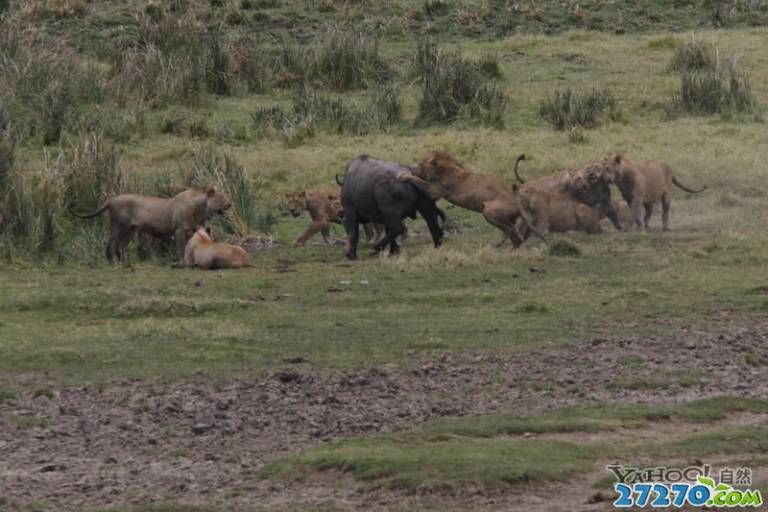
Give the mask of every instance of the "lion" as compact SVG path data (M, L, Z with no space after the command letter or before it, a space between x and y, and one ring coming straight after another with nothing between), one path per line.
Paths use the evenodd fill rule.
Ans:
M317 232L321 232L323 239L326 244L330 243L329 237L330 233L330 223L343 224L343 209L340 199L340 193L337 189L329 187L323 187L296 192L289 192L285 194L290 214L294 217L299 217L303 211L307 211L312 221L309 227L295 240L294 244L300 247L305 245L308 239L314 236ZM371 223L363 224L367 242L374 243L383 235L383 225Z
M202 189L188 189L171 198L165 198L132 194L122 194L109 199L99 209L87 214L79 214L74 211L74 207L71 203L68 208L72 214L80 218L93 218L108 210L111 224L110 238L106 251L108 262L113 263L117 260L124 263L127 259L127 248L136 231L143 235L150 235L156 237L173 236L176 243L179 260L183 259L187 242L198 226L202 225L215 214L222 215L232 206L229 199L222 193L212 188Z
M575 231L584 231L591 234L602 232L602 227L598 224L601 219L608 218L617 230L627 229L626 212L619 211L619 204L610 198L610 188L600 183L579 185L577 168L567 167L562 171L526 181L519 174L518 165L521 160L525 160L525 155L520 155L515 162L514 173L523 190L534 188L547 191L552 193L551 203L557 210L556 214L552 216L553 224L549 229L556 232Z
M662 227L664 231L669 231L669 218L671 207L671 191L673 185L687 192L695 194L703 192L709 188L705 186L697 190L689 188L680 182L674 175L668 163L661 160L651 160L641 164L636 163L621 154L613 154L591 164L580 171L580 179L588 183L592 183L602 180L614 184L618 189L629 207L634 225L641 230L647 229L656 203L661 202L662 212Z
M523 241L514 225L521 215L517 192L505 186L494 177L475 173L469 170L460 162L444 151L433 151L425 157L411 173L402 173L397 177L402 181L408 181L435 201L442 198L455 205L483 214L487 222L504 232L504 237L497 245L509 239L515 247L519 247ZM547 240L534 226L530 226L531 230L541 238Z
M243 268L253 266L252 260L249 254L241 247L227 243L215 242L210 228L199 227L187 243L182 266L209 270Z
M525 240L531 235L529 226L533 226L542 233L553 232L582 231L591 234L603 233L602 227L598 224L603 215L597 210L581 203L564 193L531 186L519 187L516 183L512 189L517 191L520 203L521 213L525 220L525 224L521 226L521 236Z

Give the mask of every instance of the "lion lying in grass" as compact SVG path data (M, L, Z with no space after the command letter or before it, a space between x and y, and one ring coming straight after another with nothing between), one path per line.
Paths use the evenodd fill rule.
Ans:
M671 191L673 185L687 192L696 194L707 190L706 186L696 190L683 185L673 174L669 164L660 160L653 160L640 164L633 161L620 154L613 154L589 165L580 171L578 179L587 184L593 184L602 181L615 184L629 207L635 226L639 229L647 229L656 203L661 202L662 210L662 224L664 232L669 230L669 218L671 207Z
M183 266L209 270L243 268L253 266L251 256L242 248L228 243L215 242L210 228L199 227L186 245Z
M113 264L115 260L123 262L127 260L127 248L135 233L157 237L173 236L176 243L179 260L183 259L187 241L194 233L197 227L203 225L215 214L223 215L231 206L227 196L211 188L205 190L195 189L188 189L169 199L135 194L122 194L109 199L96 211L86 214L79 214L74 211L74 206L70 204L69 209L72 214L80 218L93 218L108 210L111 226L110 240L106 252L108 261Z
M330 187L321 187L297 192L289 192L285 194L290 214L294 217L299 217L303 211L307 211L312 221L310 225L294 242L296 246L304 246L309 239L320 231L326 244L330 243L329 237L331 223L343 225L343 209L340 199L340 190ZM365 223L363 227L367 242L371 244L376 242L383 235L384 229L383 225L372 223Z

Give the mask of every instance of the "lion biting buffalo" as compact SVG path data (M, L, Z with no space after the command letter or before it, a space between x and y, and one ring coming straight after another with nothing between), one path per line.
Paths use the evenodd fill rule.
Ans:
M435 200L416 187L397 177L413 172L410 168L394 162L376 159L367 155L361 155L347 165L341 192L341 200L344 211L344 223L348 238L346 257L353 260L357 258L357 246L359 238L359 224L364 223L379 223L385 225L385 236L373 246L373 255L379 252L389 244L390 254L396 254L400 251L396 239L406 231L403 221L406 217L415 218L417 211L427 223L435 247L440 247L443 239L443 231L438 221L438 217L444 218L444 214L436 207Z
M487 222L502 231L504 236L497 245L509 240L516 249L534 233L546 242L545 233L573 231L602 233L600 222L607 218L619 232L633 228L646 229L655 204L661 202L663 230L668 230L673 185L689 193L700 193L708 188L693 189L681 184L665 161L653 160L639 164L620 154L609 155L576 168L570 167L559 172L526 181L520 175L518 167L525 155L518 156L513 167L518 183L506 185L493 176L475 173L446 151L431 151L414 167L362 155L348 163L343 180L335 179L342 188L320 187L286 194L290 214L296 217L307 210L313 222L296 240L296 245L303 246L310 237L320 232L327 243L330 223L343 223L347 234L346 258L356 260L360 225L364 226L375 255L388 246L391 255L399 252L398 238L406 234L404 219L421 215L426 221L435 247L442 245L444 213L435 204L440 198L465 209L482 214ZM212 188L187 190L171 198L124 194L111 198L95 211L84 214L75 212L72 203L68 209L79 218L92 218L108 211L111 231L106 253L109 263L126 261L127 249L134 235L175 239L180 265L201 268L237 268L251 266L250 257L241 249L214 241L204 224L215 215L223 215L231 206L229 198ZM617 187L625 203L611 199L612 187ZM373 230L374 225L385 232L381 235ZM218 259L207 256L216 253Z
M522 240L515 225L521 214L519 202L515 191L499 182L495 177L472 172L447 152L441 151L433 151L411 172L402 172L397 179L412 184L434 201L443 198L455 205L476 212L482 213L487 222L501 230L505 236L498 245L509 239L515 247L520 247ZM529 227L543 239L543 235L537 232L534 226Z

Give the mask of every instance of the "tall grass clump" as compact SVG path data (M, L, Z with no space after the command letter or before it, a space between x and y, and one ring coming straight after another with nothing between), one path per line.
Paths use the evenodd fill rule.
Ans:
M567 88L555 90L553 94L540 103L539 112L540 116L548 122L557 130L571 130L577 127L586 128L594 128L600 125L606 118L615 121L620 119L621 113L618 102L610 89L598 86L582 89Z
M719 51L715 48L713 60L706 68L684 70L680 74L680 87L673 97L671 102L665 107L667 114L684 113L700 115L711 115L728 112L752 113L758 116L758 103L756 97L751 88L748 74L740 68L737 56L729 56L724 60L720 58Z
M464 115L483 124L503 128L503 116L507 106L507 100L500 86L487 76L497 73L486 63L480 63L464 58L459 50L444 52L432 41L423 41L418 44L413 61L413 73L422 84L422 95L419 103L418 124L427 125L438 123L452 123Z
M359 88L364 88L375 83L380 83L392 77L393 70L379 52L378 43L365 33L346 30L332 30L326 37L325 41L318 47L314 68L315 76L330 88L341 91Z
M317 127L337 133L344 133L356 135L362 135L386 129L400 122L402 110L397 88L393 85L382 86L372 91L364 104L341 96L320 93L309 84L304 84L294 92L291 108L287 110L278 105L262 107L252 114L253 125L258 133L265 134L270 131L282 131L287 140L290 140L296 130L313 130Z
M314 40L311 45L301 45L294 39L285 36L278 44L272 62L272 69L275 76L275 85L279 87L290 87L310 81L314 86L327 88L338 91L366 88L391 80L395 72L386 59L381 55L377 41L369 33L351 30L333 29L320 38Z
M196 187L213 187L227 195L231 203L232 207L225 217L219 221L226 232L231 235L241 237L257 232L270 232L275 220L266 204L266 195L261 195L266 182L260 178L251 179L233 156L227 153L216 149L212 144L196 151L193 156L191 169L186 179L186 185Z
M0 99L3 109L12 116L16 130L27 138L37 138L47 145L58 144L64 131L76 126L83 104L97 103L103 100L102 80L99 72L95 67L85 65L72 47L64 39L52 39L44 33L35 29L20 30L17 20L5 19L0 25Z
M120 165L119 156L113 146L106 144L101 133L82 134L82 135L67 147L59 148L53 156L46 151L44 165L40 171L33 173L14 166L1 178L0 204L7 217L5 243L29 254L40 256L58 249L70 253L74 252L70 246L80 244L79 233L86 233L94 242L98 239L98 248L88 243L83 252L100 253L104 236L89 236L98 231L105 231L102 219L96 219L73 229L73 220L67 211L70 206L82 210L94 209L111 196L128 191L129 187L127 176Z
M716 65L716 51L714 47L711 43L702 40L693 35L690 42L677 46L674 51L670 64L670 69L677 71L697 71L709 69L714 69Z

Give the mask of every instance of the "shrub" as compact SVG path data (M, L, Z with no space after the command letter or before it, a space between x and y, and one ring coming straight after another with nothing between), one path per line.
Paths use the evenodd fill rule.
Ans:
M547 246L547 252L550 256L565 257L577 257L581 256L581 251L578 246L570 242L563 240L558 240L551 243Z
M705 115L711 115L728 111L755 113L757 109L757 101L751 89L747 75L738 69L736 61L732 59L724 71L720 65L714 70L686 72L681 74L681 82L679 91L674 95L671 103L667 108L668 115L677 112L682 112Z
M433 41L422 41L417 47L412 66L413 74L422 82L422 96L419 102L419 112L416 123L425 125L453 122L464 114L487 125L503 127L503 116L508 103L499 85L490 82L483 72L483 65L464 58L460 51L442 52Z
M324 127L336 133L348 133L358 135L366 134L376 130L382 130L399 122L401 117L401 108L397 89L393 86L380 87L371 93L366 104L361 106L343 97L320 94L307 83L295 91L290 112L286 112L279 104L268 107L260 107L252 116L254 127L259 133L264 134L268 131L281 129L286 140L292 139L293 144L313 135L315 126Z
M211 145L194 153L192 169L186 180L188 186L203 187L214 187L227 195L232 204L232 208L221 222L228 233L241 237L252 233L257 230L268 231L271 226L268 220L272 217L262 214L257 206L264 204L264 198L259 196L255 190L261 190L264 184L260 182L256 188L241 166L232 155L217 150Z
M712 44L698 39L693 35L691 41L677 47L674 52L670 65L671 69L677 71L693 71L709 69L714 69L716 66L716 52Z
M41 133L44 144L56 144L65 129L76 124L82 104L99 101L104 98L100 83L101 78L94 66L83 66L77 54L64 40L52 41L43 33L34 30L20 31L17 23L8 21L0 24L0 89L3 93L3 110L13 118L16 132L34 136Z
M372 82L381 82L392 76L393 71L390 66L380 55L377 42L372 40L366 33L344 30L333 30L327 35L325 40L319 47L314 68L314 74L328 86L337 90L347 90L357 88L365 88Z
M556 90L553 95L542 102L539 109L539 114L557 130L568 130L574 127L593 128L599 126L606 116L612 120L618 120L620 116L620 110L617 100L610 89L595 86L587 89L576 89L568 88L561 90Z

